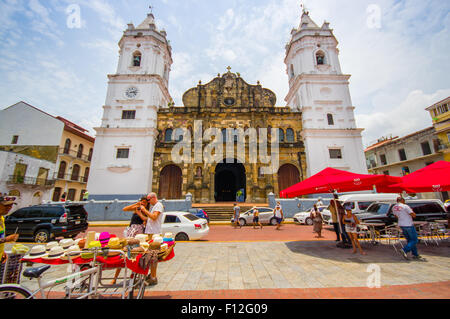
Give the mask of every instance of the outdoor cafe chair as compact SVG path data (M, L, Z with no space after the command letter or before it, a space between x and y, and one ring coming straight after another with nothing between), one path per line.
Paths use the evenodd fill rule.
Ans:
M432 226L431 223L426 223L419 226L418 236L421 237L421 240L427 247L429 242L433 242L434 241L438 246L438 243L435 237L434 236L434 231Z
M365 240L362 242L367 242L365 241L371 238L370 233L368 226L364 225L357 224L357 233L359 238Z
M380 233L379 237L388 241L388 245L392 246L398 254L398 250L396 246L399 245L401 250L403 247L402 239L404 239L402 231L396 226L392 225L387 227L380 231Z

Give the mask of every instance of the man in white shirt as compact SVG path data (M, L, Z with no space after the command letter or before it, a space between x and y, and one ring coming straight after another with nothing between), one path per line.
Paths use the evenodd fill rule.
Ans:
M405 200L401 197L397 197L397 204L393 206L392 211L394 215L398 218L398 225L402 230L405 237L407 241L407 245L401 250L404 258L408 259L407 252L411 251L414 259L423 259L418 253L417 248L418 239L416 230L412 220L417 216L414 212L409 206L405 204Z
M149 212L144 211L148 217L145 233L149 235L150 239L152 235L158 234L162 234L162 228L164 208L162 204L158 201L156 193L150 193L147 197L148 202L153 206ZM151 268L150 275L147 277L146 282L149 285L155 285L158 283L156 274L157 270L157 263L152 263Z

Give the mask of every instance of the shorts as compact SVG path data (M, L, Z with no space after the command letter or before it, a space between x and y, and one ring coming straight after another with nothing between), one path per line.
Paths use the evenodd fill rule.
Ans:
M283 220L281 217L275 217L277 222L277 224L281 224Z
M133 238L137 235L139 234L143 234L145 230L145 228L143 224L133 224L125 229L124 234L125 238Z
M253 217L253 223L258 223L259 221L259 217Z
M350 226L352 225L345 225L345 231L348 233L357 233L357 228L355 227Z

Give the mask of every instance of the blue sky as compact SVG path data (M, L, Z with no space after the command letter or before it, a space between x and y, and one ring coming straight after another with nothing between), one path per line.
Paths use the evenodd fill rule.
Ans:
M137 25L143 21L152 3L157 26L166 30L173 49L173 60L169 89L176 105L181 105L182 94L201 80L205 83L226 70L228 64L250 84L259 81L277 94L277 105L284 106L288 87L288 80L284 63L284 46L289 40L291 28L298 27L301 12L299 0L155 0L151 1L135 0L0 0L0 109L23 100L51 114L63 116L95 133L93 129L101 123L102 109L106 97L107 74L115 73L118 56L118 42L127 23L132 22ZM383 135L404 135L431 125L431 119L424 110L428 106L450 95L450 65L448 57L450 50L450 2L437 0L406 0L402 1L386 0L304 0L313 20L320 25L327 19L339 42L341 66L344 73L352 75L350 87L358 126L367 129L363 134L365 146ZM81 28L68 28L66 8L77 3L81 10ZM367 21L372 17L371 4L375 4L380 11L380 28L375 28Z

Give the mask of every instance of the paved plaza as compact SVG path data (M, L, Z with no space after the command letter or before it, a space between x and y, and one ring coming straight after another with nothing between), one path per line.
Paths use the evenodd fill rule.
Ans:
M440 292L435 297L450 298L450 247L448 242L442 242L440 246L419 244L419 251L426 261L406 261L389 246L384 244L375 246L365 242L364 246L368 255L353 254L351 249L340 249L335 247L335 241L280 241L276 242L201 242L177 243L175 250L175 259L158 265L158 285L147 288L147 296L165 297L169 292L183 298L188 291L194 297L210 296L214 298L234 296L227 292L232 292L240 298L251 298L256 291L261 298L267 293L267 297L274 296L273 291L297 292L300 299L302 289L367 287L368 279L373 274L373 269L379 268L381 290L393 286L437 284ZM53 271L46 273L45 278L55 278L67 275L67 266L53 266ZM22 277L22 284L30 288L36 288L36 283ZM367 298L367 290L362 289L361 296ZM62 287L57 287L53 291L63 291ZM378 289L369 289L375 294ZM208 294L202 295L201 290ZM287 293L286 298L292 295Z

